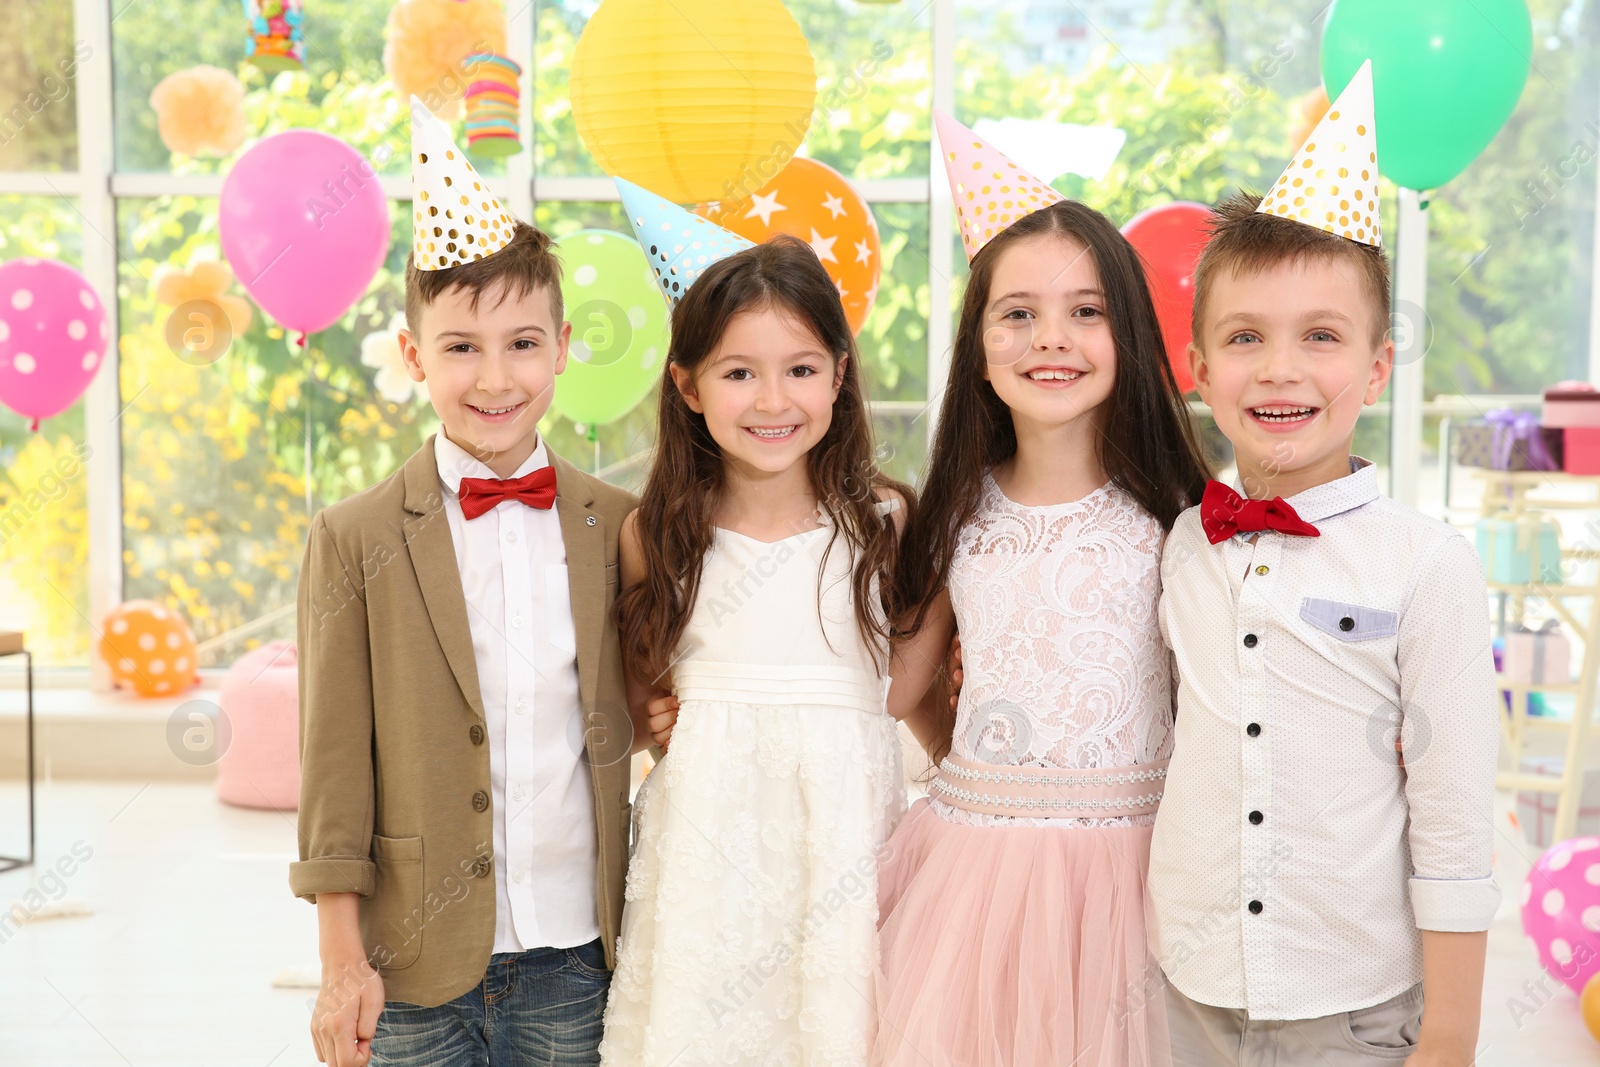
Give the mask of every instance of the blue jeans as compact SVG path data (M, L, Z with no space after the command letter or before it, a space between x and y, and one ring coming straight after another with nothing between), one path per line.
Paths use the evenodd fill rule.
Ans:
M599 1063L598 1048L610 979L600 940L568 949L548 948L493 955L481 985L447 1004L426 1008L398 1001L385 1002L372 1046L374 1067L586 1067Z

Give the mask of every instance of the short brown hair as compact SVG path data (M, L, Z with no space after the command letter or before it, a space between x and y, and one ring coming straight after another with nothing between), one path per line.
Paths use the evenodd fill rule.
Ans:
M1256 212L1263 197L1241 192L1222 201L1212 212L1211 237L1200 258L1194 276L1194 299L1191 324L1193 337L1200 340L1208 296L1219 272L1256 275L1280 264L1315 260L1348 262L1358 271L1372 303L1374 345L1381 343L1390 328L1390 266L1382 250L1282 216Z
M436 270L421 270L416 265L414 256L407 259L405 309L408 330L416 332L422 310L450 288L459 288L469 293L474 312L483 293L502 281L506 287L503 297L521 298L542 287L549 293L555 323L563 321L564 309L561 287L562 266L547 234L524 222L516 221L511 240L502 248L489 255L452 267Z

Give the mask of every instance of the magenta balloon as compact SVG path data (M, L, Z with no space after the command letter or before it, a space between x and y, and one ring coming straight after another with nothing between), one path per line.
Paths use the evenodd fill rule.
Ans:
M388 252L390 237L388 205L374 169L358 152L337 138L315 131L294 128L262 139L241 156L225 179L219 203L219 222L223 252L246 291L277 322L289 329L311 334L336 322L365 291Z
M78 399L101 366L109 339L108 320L98 296L81 274L60 262L29 257L0 264L0 402L28 419L35 430L40 419L60 414Z

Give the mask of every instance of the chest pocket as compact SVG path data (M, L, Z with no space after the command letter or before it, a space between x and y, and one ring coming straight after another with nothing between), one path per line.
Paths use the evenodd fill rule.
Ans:
M1358 642L1384 637L1391 637L1397 635L1398 617L1396 613L1326 599L1304 598L1300 613L1303 620L1333 637L1346 642Z

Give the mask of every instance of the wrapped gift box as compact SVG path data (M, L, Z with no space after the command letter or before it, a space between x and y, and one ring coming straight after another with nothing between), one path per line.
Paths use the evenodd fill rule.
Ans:
M1530 843L1542 849L1551 846L1559 797L1558 793L1539 791L1519 791L1517 795L1517 816L1524 833ZM1582 836L1600 834L1600 768L1589 768L1585 772L1581 790L1575 835ZM1520 764L1521 771L1557 777L1563 773L1564 761L1560 756L1523 757Z
M1550 621L1537 631L1519 627L1506 633L1503 672L1504 681L1530 685L1565 685L1571 681L1571 643L1555 622Z
M1585 382L1567 381L1544 391L1542 422L1546 426L1559 428L1582 427L1600 427L1600 392L1592 384Z
M1563 435L1563 468L1567 473L1589 475L1600 474L1600 427L1567 427L1561 431Z
M1535 412L1490 411L1484 419L1463 425L1456 433L1456 461L1463 466L1514 471L1563 469L1564 435L1563 430L1541 425Z
M1476 523L1476 547L1488 581L1508 584L1559 583L1561 579L1561 557L1558 528L1554 522L1526 517L1518 520L1485 518Z

